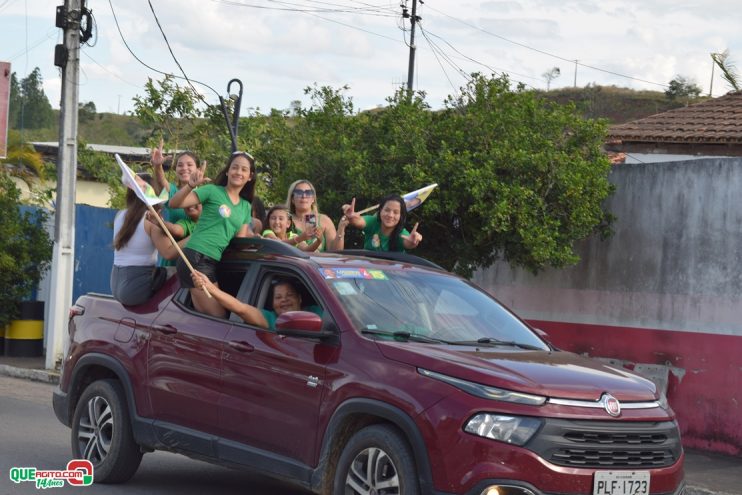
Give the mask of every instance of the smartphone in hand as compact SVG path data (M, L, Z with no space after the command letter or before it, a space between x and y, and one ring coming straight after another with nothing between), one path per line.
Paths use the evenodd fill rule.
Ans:
M312 213L308 214L305 214L304 220L307 225L309 226L316 227L317 223L317 219L316 214Z

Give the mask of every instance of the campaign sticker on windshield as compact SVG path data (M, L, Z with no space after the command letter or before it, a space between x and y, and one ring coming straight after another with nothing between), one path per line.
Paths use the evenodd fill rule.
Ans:
M362 268L321 268L319 270L321 275L326 279L364 279L387 280L387 276L383 271L374 269L370 270Z

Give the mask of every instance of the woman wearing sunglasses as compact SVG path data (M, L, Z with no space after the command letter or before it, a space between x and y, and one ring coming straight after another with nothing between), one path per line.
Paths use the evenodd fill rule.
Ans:
M336 249L337 233L333 221L326 215L320 213L317 202L317 195L314 186L307 180L297 180L288 188L288 195L286 203L289 207L295 232L300 235L305 231L311 237L322 240L317 245L319 251L331 251ZM308 245L313 243L309 240Z
M203 207L202 214L183 251L193 267L206 276L217 286L216 268L224 250L234 237L245 237L253 235L248 225L251 220L251 202L253 198L256 179L254 158L247 152L235 152L231 156L226 166L217 176L213 184L201 185L211 180L204 176L205 168L195 170L191 175L186 186L180 189L170 200L170 206L185 208L201 203ZM177 263L177 271L181 286L189 288L195 309L213 316L223 317L226 311L215 298L210 298L202 291L194 288L190 270L181 258Z

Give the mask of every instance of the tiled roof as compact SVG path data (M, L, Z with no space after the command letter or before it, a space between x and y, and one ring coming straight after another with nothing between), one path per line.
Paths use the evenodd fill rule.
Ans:
M731 92L726 95L686 107L675 109L634 121L610 127L608 141L617 140L628 142L691 144L742 144L742 92Z

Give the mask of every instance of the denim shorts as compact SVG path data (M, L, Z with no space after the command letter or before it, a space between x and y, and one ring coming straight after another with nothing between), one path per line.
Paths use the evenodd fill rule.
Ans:
M202 273L207 276L209 280L215 283L217 282L216 272L218 261L204 254L189 248L183 248L182 251L194 269ZM188 288L194 288L190 270L182 258L179 257L177 261L177 273L181 287Z

